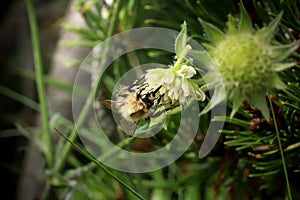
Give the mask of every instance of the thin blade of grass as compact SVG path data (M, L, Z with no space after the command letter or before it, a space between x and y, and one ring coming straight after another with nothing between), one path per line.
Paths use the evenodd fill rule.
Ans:
M40 103L42 123L43 129L42 134L45 145L45 152L44 152L47 162L48 167L51 167L53 164L53 156L52 141L50 128L49 123L49 115L47 105L46 97L46 93L44 85L44 76L43 67L40 49L38 29L37 26L37 21L35 11L32 0L27 0L25 1L26 5L28 14L28 18L31 32L31 38L33 49L34 62L36 73L36 80L38 95Z
M54 129L69 143L70 143L74 150L81 154L87 158L92 162L98 167L100 168L109 175L122 185L127 189L133 194L140 199L146 199L139 194L132 188L128 185L122 180L118 177L112 172L108 169L101 163L99 162L97 158L92 155L89 151L87 151L83 148L76 144L63 134L59 131L60 130Z
M278 144L282 161L282 164L285 177L286 181L287 190L288 196L289 199L292 200L292 196L289 182L289 178L288 176L286 164L285 159L281 142L280 135L276 118L275 112L274 110L272 101L270 95L268 95L268 100L270 105L270 109L272 114L272 116L274 123L276 134L278 142Z

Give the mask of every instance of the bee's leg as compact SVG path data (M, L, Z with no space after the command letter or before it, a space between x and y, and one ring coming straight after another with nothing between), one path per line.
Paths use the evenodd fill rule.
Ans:
M156 93L159 91L162 86L159 86L157 89L150 93L149 92L150 98L153 102L157 97L156 98ZM162 95L158 97L160 98L159 99L160 99ZM159 100L159 101L160 101L161 100Z
M158 105L156 105L152 107L149 112L149 116L150 118L154 118L158 117L164 112L166 111L164 110L157 111L156 107L158 107Z
M162 85L160 85L153 93L154 95L161 89Z
M136 97L138 100L141 96L141 94L145 89L147 86L148 88L148 84L143 84L139 89L138 87L138 91L136 93Z
M144 80L145 75L143 75L137 79L128 87L128 91L133 92L138 91L136 90L140 90L140 88L135 88L139 86L137 85L141 83L140 82L143 78Z
M161 100L161 98L165 95L160 95L157 100L157 104L160 104Z
M166 109L161 106L163 105L159 105L157 104L153 106L152 106L150 110L149 111L149 116L150 118L154 118L158 117L164 113L165 111L166 113Z
M143 79L144 79L145 75L143 75L137 79L133 82L131 86L133 87L138 85L139 82Z

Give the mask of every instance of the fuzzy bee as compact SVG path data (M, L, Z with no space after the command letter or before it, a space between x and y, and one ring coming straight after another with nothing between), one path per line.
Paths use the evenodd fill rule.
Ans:
M159 106L161 97L158 93L161 87L161 86L155 89L149 88L148 84L144 83L145 84L139 84L143 78L143 77L133 82L133 84L129 86L123 88L118 91L116 96L116 100L112 100L106 99L99 101L103 104L108 108L121 115L125 120L130 121L136 123L141 120L149 119L151 117L159 116L161 113L161 111L156 111Z

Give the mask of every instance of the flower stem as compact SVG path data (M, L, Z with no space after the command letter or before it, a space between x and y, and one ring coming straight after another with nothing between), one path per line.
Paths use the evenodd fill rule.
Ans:
M190 45L186 45L184 49L180 55L178 55L178 58L175 64L174 63L174 68L179 67L181 65L188 53L192 48Z
M272 101L269 95L268 94L269 105L270 103L270 108L272 113L272 117L273 119L276 132L276 136L278 141L279 150L280 150L281 157L283 168L283 169L285 176L287 187L287 191L289 200L292 200L291 190L290 187L288 175L287 170L285 159L281 142L280 137L279 131L277 123L276 118L273 107L272 102Z
M39 101L40 103L40 108L42 120L43 129L42 134L42 139L45 145L42 150L45 155L48 167L51 167L53 163L53 155L52 144L51 133L49 123L49 115L47 106L46 95L44 84L44 75L42 62L40 50L39 38L35 11L33 5L32 0L25 0L28 13L29 25L30 23L31 37L33 50L34 62L36 74L36 81Z

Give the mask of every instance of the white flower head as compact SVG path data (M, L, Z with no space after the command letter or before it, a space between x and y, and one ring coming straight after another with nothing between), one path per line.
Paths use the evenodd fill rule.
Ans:
M178 74L184 78L189 78L193 77L196 73L196 70L191 66L183 65L177 72Z
M149 86L151 88L157 88L161 86L160 90L158 95L162 96L163 103L176 104L180 103L181 104L186 104L191 96L192 97L198 100L203 101L205 98L205 94L196 84L192 82L191 78L196 74L196 70L191 66L184 65L177 70L173 67L169 68L158 68L147 70L145 77L145 81Z

